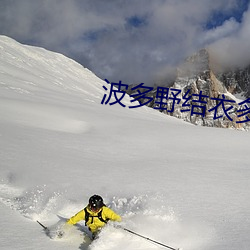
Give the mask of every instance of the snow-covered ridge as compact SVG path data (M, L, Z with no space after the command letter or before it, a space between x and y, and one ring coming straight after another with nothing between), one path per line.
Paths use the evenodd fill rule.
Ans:
M48 51L42 48L23 45L10 38L4 36L0 36L0 75L1 73L0 83L1 93L0 91L1 100L0 113L3 121L15 121L23 125L60 131L75 133L80 133L89 129L88 123L83 120L78 119L74 111L67 107L62 108L55 105L51 107L50 103L66 103L70 101L68 95L72 96L77 100L84 105L85 102L100 102L103 94L102 86L103 81L97 77L90 71L74 61L60 54ZM8 113L5 112L8 108Z
M12 85L8 87L19 92L35 94L32 90L35 90L34 86L39 87L40 84L42 89L47 89L51 91L52 89L51 84L56 86L56 90L62 92L66 90L83 93L92 96L97 97L101 90L100 85L102 81L90 71L74 61L58 53L52 52L39 47L23 45L10 38L4 36L0 36L0 41L1 77L1 84L7 85L8 75L13 77L12 81ZM91 83L87 80L95 78L96 81ZM23 80L20 87L20 82L15 82L14 80Z

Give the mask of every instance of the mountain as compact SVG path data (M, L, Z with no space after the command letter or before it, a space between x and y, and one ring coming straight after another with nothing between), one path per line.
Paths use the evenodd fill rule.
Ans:
M6 250L48 249L73 250L77 249L86 250L159 250L163 248L120 229L114 228L111 222L101 232L98 239L91 243L86 235L87 229L83 222L66 230L63 239L50 239L35 220L39 220L53 231L56 227L64 225L65 220L60 220L58 216L68 218L86 206L91 195L98 194L102 196L106 205L122 216L123 220L121 225L135 232L175 248L179 247L185 250L233 250L237 249L248 250L250 245L249 228L250 195L249 146L250 134L240 131L195 126L174 117L168 116L148 107L131 109L118 105L102 105L101 102L106 92L103 86L109 88L108 84L83 66L64 56L41 48L23 45L7 37L0 36L0 191L1 232L0 248ZM131 98L125 94L123 101L124 105L130 105Z
M229 84L229 78L226 76L233 75L232 72L221 74L214 71L212 62L208 50L204 49L186 59L186 60L178 69L177 77L173 85L173 88L181 89L183 94L189 91L191 110L193 105L199 106L193 109L194 114L190 116L190 112L180 112L183 108L182 106L185 100L180 102L176 107L173 115L181 118L192 123L204 126L218 127L242 129L249 130L249 125L247 122L239 123L245 119L239 115L239 111L243 106L238 104L247 99L239 99L234 95L236 92L232 89L233 84ZM221 99L230 100L224 102L225 106L219 105L217 110L213 109L220 103ZM235 86L239 86L234 79ZM242 78L237 80L242 83ZM205 115L201 115L203 110ZM202 95L208 96L206 98ZM221 118L216 118L221 116ZM232 83L232 76L231 81Z
M250 109L248 100L250 92L250 67L243 69L226 70L221 71L215 63L208 50L202 49L193 55L187 58L177 69L176 77L172 84L165 88L164 96L162 96L162 89L163 85L159 86L154 86L154 90L147 94L154 99L146 106L157 109L161 112L181 119L194 124L203 126L228 128L249 130L250 126L249 122L250 118L248 113ZM130 91L133 86L127 91L131 95L137 91ZM143 99L139 100L143 103Z

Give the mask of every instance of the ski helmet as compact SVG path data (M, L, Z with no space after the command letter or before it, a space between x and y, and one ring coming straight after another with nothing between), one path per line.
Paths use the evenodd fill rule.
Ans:
M89 200L89 204L90 208L94 210L98 210L103 207L104 204L103 201L102 197L98 195L95 195L91 196Z

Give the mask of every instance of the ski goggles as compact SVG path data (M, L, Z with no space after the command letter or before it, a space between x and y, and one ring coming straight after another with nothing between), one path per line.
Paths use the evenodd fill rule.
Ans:
M96 206L90 205L89 207L91 211L96 212L100 210L101 208Z

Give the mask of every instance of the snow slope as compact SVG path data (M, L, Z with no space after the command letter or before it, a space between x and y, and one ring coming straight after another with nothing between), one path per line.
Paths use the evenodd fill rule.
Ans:
M1 224L0 249L79 249L102 250L106 249L137 250L163 249L157 245L109 225L102 232L99 239L91 244L89 240L84 234L85 229L83 223L68 230L63 239L49 239L35 220L41 221L52 228L60 222L57 215L68 218L84 207L87 203L89 196L96 193L102 195L107 205L113 209L123 217L123 226L138 233L173 247L180 247L186 250L210 250L214 249L227 250L248 250L250 246L250 205L249 132L200 127L194 126L145 107L134 109L124 108L118 105L101 105L105 82L80 65L62 55L39 48L22 45L7 37L0 36L0 198ZM130 98L125 96L124 104L129 104Z

